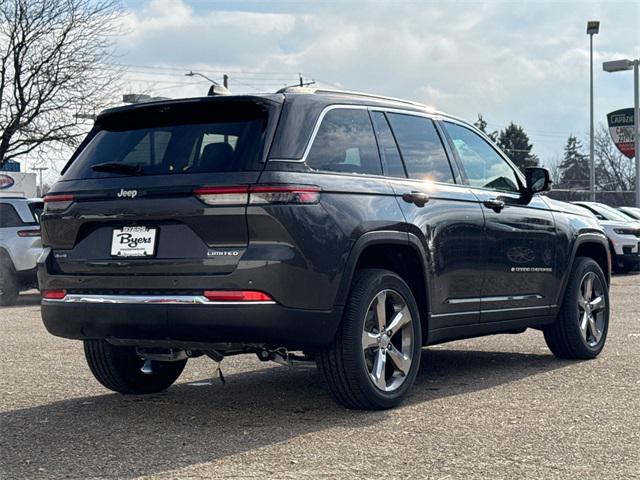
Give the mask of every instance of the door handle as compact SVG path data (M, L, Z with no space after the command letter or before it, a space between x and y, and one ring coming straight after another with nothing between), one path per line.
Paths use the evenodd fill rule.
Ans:
M492 198L494 199L490 199L483 201L483 205L488 208L492 209L494 212L499 213L505 206L505 202L497 198Z
M411 192L407 192L402 195L403 200L408 203L413 203L419 207L423 207L429 200L429 195L425 193L417 191L413 191Z

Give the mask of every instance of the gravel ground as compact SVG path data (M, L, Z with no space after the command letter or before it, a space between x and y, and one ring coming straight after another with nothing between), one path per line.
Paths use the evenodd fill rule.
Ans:
M147 479L190 478L447 478L640 478L640 275L614 277L612 292L612 320L607 347L597 360L582 362L560 361L552 357L538 331L450 343L424 350L419 377L407 404L386 412L357 412L340 409L329 396L315 369L293 369L261 363L252 356L231 357L222 362L227 384L221 385L212 360L192 359L176 385L164 393L141 398L125 397L105 391L93 378L85 364L81 344L49 336L40 321L37 295L23 295L19 307L0 309L0 366L0 478L143 478Z

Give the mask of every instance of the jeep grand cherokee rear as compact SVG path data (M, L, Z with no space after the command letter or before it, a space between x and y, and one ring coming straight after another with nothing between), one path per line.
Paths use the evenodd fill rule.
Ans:
M46 250L39 267L43 321L53 335L84 340L86 359L95 377L108 388L121 393L149 393L165 389L178 378L188 358L205 354L216 360L239 353L256 353L260 359L291 363L315 360L335 398L346 407L374 409L393 407L405 398L419 371L421 346L457 339L502 332L520 332L529 327L542 329L551 351L564 358L593 358L603 349L608 323L609 254L605 238L595 219L574 207L536 195L548 189L548 171L534 167L522 175L494 145L469 124L410 102L345 92L286 92L276 95L212 97L133 106L104 112L47 197L41 226Z

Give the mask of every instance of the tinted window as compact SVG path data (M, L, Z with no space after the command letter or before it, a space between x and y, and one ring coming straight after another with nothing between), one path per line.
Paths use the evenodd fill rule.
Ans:
M456 124L445 122L447 132L451 138L466 173L471 186L512 192L519 190L517 177L514 171L510 166L484 139L469 129Z
M400 114L388 114L388 118L399 146L409 178L430 180L453 183L453 174L443 146L432 120L422 117Z
M380 112L372 112L372 118L375 128L378 142L378 146L382 156L385 175L390 176L407 178L398 149L397 145L384 113Z
M44 206L43 202L30 202L29 204L29 208L35 219L38 224L40 221L40 217L43 211L44 207Z
M21 226L23 223L20 218L14 207L11 205L3 203L0 203L0 228L14 227Z
M128 120L126 116L120 115L101 125L88 143L63 173L64 179L118 176L118 171L93 171L92 166L104 163L119 163L141 167L143 175L154 175L184 173L201 173L258 170L264 143L264 132L266 124L266 113L248 110L236 105L237 111L226 109L217 112L212 106L210 115L195 112L190 116L188 111L180 115L164 117L160 114L144 116L139 115L133 120Z
M367 109L332 109L325 115L307 158L307 163L312 169L328 171L381 175L381 165L373 130Z

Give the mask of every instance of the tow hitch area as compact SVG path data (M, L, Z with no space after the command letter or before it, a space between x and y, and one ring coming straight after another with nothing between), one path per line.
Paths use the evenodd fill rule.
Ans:
M261 345L238 343L211 343L182 342L178 344L168 341L151 341L131 340L110 338L108 342L116 346L127 346L134 347L138 357L144 361L140 369L142 373L149 375L154 374L154 364L161 363L181 362L190 358L195 358L206 355L218 364L217 372L222 382L225 383L220 366L223 359L228 356L250 353L255 353L261 361L272 361L281 365L294 368L306 368L315 367L315 360L312 354L306 353L293 353L282 347L274 349Z

